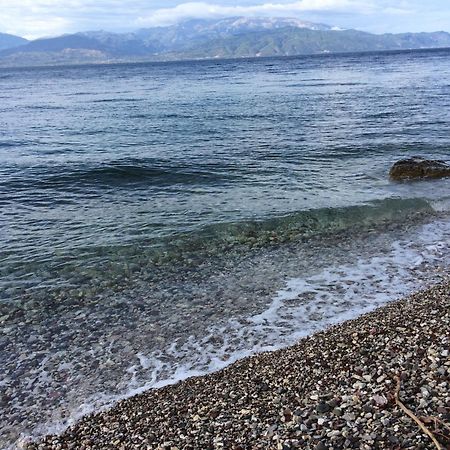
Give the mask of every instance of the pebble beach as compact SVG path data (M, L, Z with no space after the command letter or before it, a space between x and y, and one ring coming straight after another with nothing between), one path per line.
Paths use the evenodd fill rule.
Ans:
M450 284L449 280L361 316L305 338L289 348L261 354L241 360L219 372L189 379L160 389L151 390L120 402L111 409L86 417L59 436L48 436L39 442L26 445L28 449L186 449L315 449L450 449ZM399 401L434 436L434 442L400 406Z

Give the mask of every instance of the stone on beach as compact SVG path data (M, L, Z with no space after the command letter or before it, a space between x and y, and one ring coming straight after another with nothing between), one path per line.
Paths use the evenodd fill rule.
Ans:
M450 166L443 161L437 160L429 160L419 157L412 157L414 158L400 160L393 165L389 174L391 179L396 180L405 180L441 178L450 176Z

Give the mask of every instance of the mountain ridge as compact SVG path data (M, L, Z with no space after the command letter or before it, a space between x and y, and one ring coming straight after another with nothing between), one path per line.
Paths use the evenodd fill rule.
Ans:
M40 39L32 41L15 41L22 44L0 49L0 66L52 65L67 64L94 63L223 58L241 58L269 56L286 56L329 53L357 52L450 47L450 34L445 32L386 34L378 35L356 30L346 30L323 24L317 24L293 18L259 18L232 17L223 19L191 19L178 24L164 27L145 28L129 33L114 33L102 31L81 32L57 37Z
M5 50L23 45L24 45L29 42L29 41L21 37L14 35L6 33L0 33L0 51Z

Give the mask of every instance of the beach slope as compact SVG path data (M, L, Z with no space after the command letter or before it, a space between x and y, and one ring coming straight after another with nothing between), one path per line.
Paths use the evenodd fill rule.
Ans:
M450 388L450 282L443 283L360 317L306 338L289 348L244 359L215 374L190 379L122 401L110 410L85 418L60 436L49 436L39 443L29 445L30 449L255 449L420 449L449 448ZM400 406L399 401L435 435L435 443Z

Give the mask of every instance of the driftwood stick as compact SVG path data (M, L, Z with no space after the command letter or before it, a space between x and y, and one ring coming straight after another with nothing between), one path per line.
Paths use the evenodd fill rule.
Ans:
M437 424L439 424L443 427L450 431L450 425L446 423L438 417L432 416L421 416L420 419L426 423L426 421L432 421L435 423L435 427L437 427Z
M395 401L402 411L415 421L421 430L431 439L438 450L444 450L433 434L418 417L401 402L399 392L400 394L401 381L400 376L395 376L397 383L395 394Z

